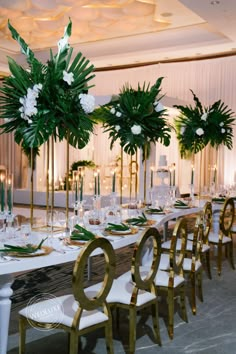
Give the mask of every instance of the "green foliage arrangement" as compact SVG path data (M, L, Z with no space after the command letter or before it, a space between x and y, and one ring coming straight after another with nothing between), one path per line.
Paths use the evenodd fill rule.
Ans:
M191 90L195 104L194 108L190 105L185 106L179 105L173 106L180 110L180 115L175 120L175 125L177 133L177 137L179 142L180 152L182 158L187 158L191 155L197 153L210 143L211 146L218 148L221 144L225 145L228 149L232 149L233 145L233 124L235 119L233 111L220 100L217 101L208 107L203 107L197 96Z
M50 49L50 58L45 65L37 60L33 52L8 21L8 27L13 38L19 43L22 52L27 58L28 67L24 68L19 65L10 57L8 59L9 68L11 75L3 79L3 86L0 90L0 116L6 120L0 127L0 134L14 132L14 138L17 144L22 145L23 149L30 148L37 148L48 140L50 136L53 136L55 141L60 140L67 139L70 144L75 147L81 149L88 143L95 122L91 119L91 113L94 109L95 105L95 98L91 95L87 94L89 88L88 83L95 75L93 74L94 66L79 52L72 61L73 48L70 48L68 41L71 35L72 25L71 19L65 29L64 36L58 41L58 52L54 55Z
M71 166L70 170L72 171L76 171L79 167L94 168L96 167L95 163L91 160L80 160L73 162L71 165Z
M126 84L122 89L118 96L113 96L111 101L94 111L95 117L102 118L104 127L106 132L109 132L109 137L111 140L110 147L112 148L115 142L119 140L121 146L125 152L131 155L135 154L138 148L140 148L144 151L150 151L150 144L158 141L168 146L170 142L170 127L167 122L166 117L166 110L159 101L162 97L157 98L161 90L160 87L163 79L161 76L152 87L144 83L142 87L138 84L137 90L133 89L130 85Z

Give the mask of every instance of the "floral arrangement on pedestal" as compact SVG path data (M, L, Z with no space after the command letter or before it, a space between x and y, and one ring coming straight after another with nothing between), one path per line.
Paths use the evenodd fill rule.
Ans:
M66 139L73 146L81 149L88 143L95 121L91 118L91 114L95 106L95 98L87 93L90 87L88 83L95 75L93 74L94 66L79 52L72 61L73 48L70 48L68 41L71 35L72 25L71 19L65 29L64 36L58 41L58 52L54 55L50 49L50 59L44 64L37 60L33 52L8 21L8 26L12 36L19 44L22 52L27 58L28 68L24 68L16 63L12 58L8 58L9 68L11 75L4 78L2 88L0 88L0 116L6 120L0 127L1 129L0 134L14 132L15 142L25 148L37 148L48 140L50 136L53 136L55 141Z
M177 133L177 137L179 142L180 152L182 158L186 158L193 154L196 154L209 144L213 147L218 148L221 144L225 145L228 149L232 149L233 145L233 130L232 126L235 119L233 111L220 100L217 101L208 107L204 107L192 90L191 90L195 104L194 108L190 105L185 106L179 105L173 106L180 110L180 116L174 120Z
M119 140L121 146L127 154L134 155L139 147L144 151L147 151L147 156L150 149L151 143L156 143L158 140L166 146L168 146L170 142L170 126L167 121L166 116L166 110L159 101L164 96L157 98L161 90L160 87L163 78L161 76L153 86L147 85L144 83L142 87L138 83L138 88L134 89L127 83L121 90L119 95L113 97L111 101L98 109L99 116L103 118L103 124L106 132L109 132L109 137L111 140L110 147L112 148L116 140Z

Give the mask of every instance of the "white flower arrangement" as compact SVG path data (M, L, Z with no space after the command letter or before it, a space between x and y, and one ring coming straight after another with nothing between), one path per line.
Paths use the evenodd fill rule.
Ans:
M84 111L88 114L93 112L95 107L95 97L89 94L81 94L79 95L80 103Z

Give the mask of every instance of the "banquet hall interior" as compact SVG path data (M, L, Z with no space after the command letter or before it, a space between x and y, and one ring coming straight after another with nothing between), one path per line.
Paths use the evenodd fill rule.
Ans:
M112 206L121 209L131 209L131 202L143 212L127 214L142 217L145 210L142 205L165 209L165 220L159 222L158 216L146 213L157 227L163 241L171 238L179 217L186 219L188 233L194 234L197 216L201 214L206 201L212 202L211 233L218 222L219 235L222 230L223 209L228 198L236 199L236 127L234 121L236 114L236 2L232 0L18 0L11 1L0 0L0 196L1 214L6 206L8 214L17 220L17 229L26 219L32 228L33 219L48 222L49 212L51 219L54 211L60 226L59 214L68 219L81 214L76 207L83 206L83 213L90 212L91 208L103 210ZM132 156L116 138L111 143L111 138L119 135L120 126L115 124L113 130L94 114L90 113L95 122L86 143L80 148L70 143L68 137L49 139L38 146L34 158L32 146L23 149L22 140L14 132L20 125L7 131L3 124L12 120L7 113L7 100L1 99L4 95L5 79L9 77L16 78L16 72L12 72L13 62L24 68L28 67L29 61L19 42L12 36L11 25L25 41L38 61L47 67L53 55L57 56L60 50L58 43L70 21L71 31L67 39L73 51L69 60L74 60L80 51L89 64L94 66L91 81L84 83L95 100L95 112L104 107L103 114L111 115L113 102L127 90L151 90L161 77L158 99L168 131L169 143L152 135L152 141L144 135L144 142L151 148L146 158L141 142ZM180 306L175 297L174 328L173 339L168 331L168 301L158 294L161 347L155 342L151 312L145 309L137 315L136 344L135 353L218 354L234 354L236 346L234 319L236 314L234 299L236 293L234 264L229 263L230 248L222 251L222 268L219 272L218 243L210 242L211 278L208 273L206 261L201 260L202 273L203 303L196 295L196 314L192 312L191 277L185 281L187 321L183 320ZM19 312L37 295L47 293L55 297L72 293L72 275L75 257L68 261L44 263L44 255L41 266L22 268L20 263L9 258L15 270L9 271L5 270L4 256L0 257L0 323L4 323L4 303L12 299L7 341L2 339L0 329L0 354L14 354L19 352ZM26 353L39 354L43 352L68 353L68 336L62 329L41 330L30 325L27 335ZM181 148L189 150L183 138L186 127L177 124L188 110L200 114L199 122L205 127L219 100L222 109L209 131L209 137L200 145L191 145L189 156ZM129 353L128 314L121 309L119 326L112 326L114 353ZM79 353L106 353L106 344L103 329L81 336ZM134 241L124 241L124 248L116 244L116 278L129 271L134 249ZM104 268L98 255L93 257L86 270L86 287L101 281L100 273ZM232 228L224 235L226 242L231 242L235 254L236 219L232 218ZM169 216L176 201L187 203L173 218ZM5 294L5 275L9 274L12 278L7 289L14 289ZM226 136L218 141L214 126L220 125L220 132ZM162 204L157 198L164 199L161 190L171 192ZM6 204L3 199L3 180L9 178L5 187ZM220 123L220 113L228 118L228 123ZM153 102L154 112L162 117ZM0 244L2 248L4 240L0 233ZM198 139L205 132L196 133ZM113 210L105 215L110 217ZM9 102L13 102L13 93ZM111 239L111 244L118 242Z

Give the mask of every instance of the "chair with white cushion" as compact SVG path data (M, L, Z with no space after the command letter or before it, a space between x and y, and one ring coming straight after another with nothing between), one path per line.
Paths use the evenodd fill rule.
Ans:
M209 201L205 203L202 212L199 213L202 215L203 224L202 233L202 247L200 253L200 258L203 265L205 260L208 275L209 279L212 279L211 271L210 256L210 255L209 234L212 226L212 205ZM188 235L188 240L192 241L193 239L193 233L189 234ZM188 241L187 244L187 250L189 250L190 246Z
M106 302L106 298L111 288L115 272L115 253L109 241L103 238L96 238L86 244L80 253L74 265L72 281L73 294L56 297L43 295L42 301L32 301L32 304L23 309L19 312L20 316L20 322L19 326L20 332L20 337L19 354L25 353L26 327L30 325L31 327L48 329L59 328L65 330L69 335L69 354L77 354L78 350L79 336L95 330L102 327L105 328L106 345L108 353L113 354L112 331L112 319L109 307ZM94 296L90 297L89 291L83 286L84 274L88 259L96 249L102 250L104 254L105 264L105 273L104 280L97 292Z
M168 253L162 253L158 271L155 280L155 285L157 288L159 294L166 294L167 303L168 309L168 333L170 338L173 339L174 335L174 300L177 295L180 299L180 303L182 312L182 316L184 321L188 322L187 315L185 297L185 280L183 270L183 263L185 255L186 250L187 236L187 226L184 217L176 222L170 242L170 249ZM177 250L177 242L178 238L180 241L180 246Z
M235 213L235 207L233 198L227 198L224 203L220 211L219 224L219 233L210 232L209 237L209 244L217 247L217 263L218 275L221 275L222 267L222 250L225 246L227 256L228 255L230 263L233 269L235 269L234 263L233 252L233 244L232 233L231 229L234 221Z
M138 311L149 306L152 308L152 315L155 339L161 345L160 333L159 330L158 309L158 305L156 288L153 281L154 281L160 260L161 246L161 237L156 228L150 228L144 231L134 246L134 251L131 266L131 270L114 280L111 290L107 298L107 302L111 308L117 309L122 308L129 311L129 353L131 354L135 353L136 335L136 317ZM151 263L150 261L150 266L143 273L141 270L141 266L143 250L148 242L151 242L153 246L153 258ZM92 291L97 290L98 284L90 287L89 290Z
M203 269L201 261L201 254L203 238L203 214L199 214L196 221L193 234L193 238L191 242L192 244L192 249L187 251L183 263L183 269L184 275L190 276L191 290L191 304L192 312L195 316L196 312L196 285L198 289L199 298L203 303L202 280L202 269Z

